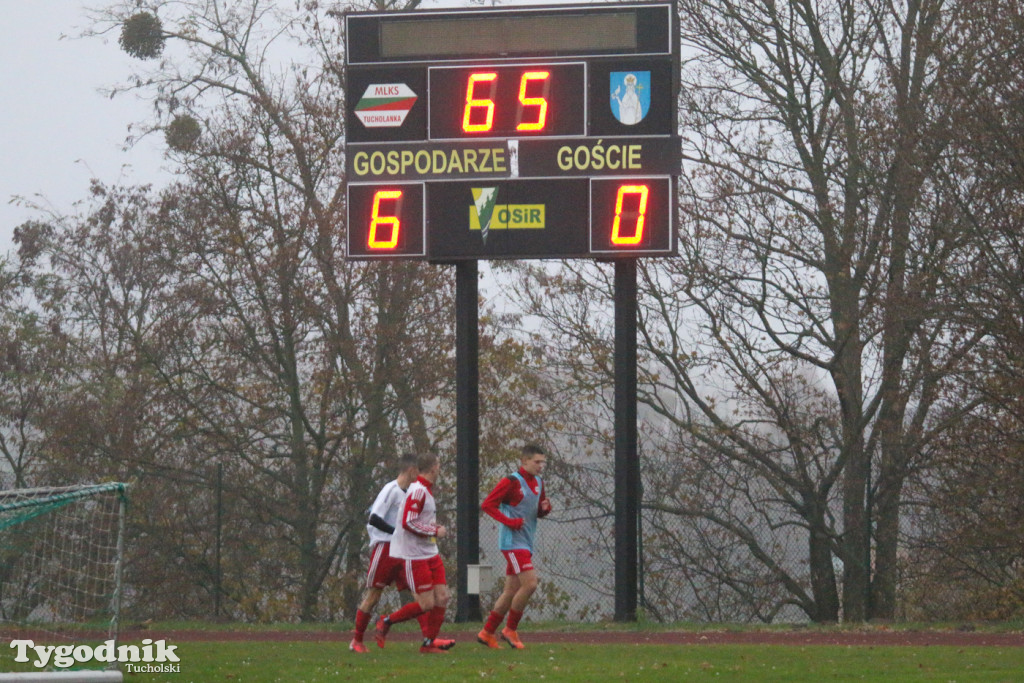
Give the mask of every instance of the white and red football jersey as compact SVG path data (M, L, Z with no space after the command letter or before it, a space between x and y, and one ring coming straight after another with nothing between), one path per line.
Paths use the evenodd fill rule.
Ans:
M393 480L382 488L369 511L370 516L375 514L392 527L397 527L398 518L403 505L406 491L401 488L397 480ZM378 544L391 541L392 535L368 523L366 527L369 536L371 549Z
M399 521L391 541L390 552L391 556L400 559L428 559L438 554L437 541L436 506L432 491L432 484L421 476L411 485L406 493Z

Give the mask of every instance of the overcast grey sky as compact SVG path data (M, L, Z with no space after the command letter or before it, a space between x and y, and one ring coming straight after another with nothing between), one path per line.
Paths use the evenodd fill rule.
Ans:
M148 105L128 95L110 99L99 91L124 79L129 73L131 58L119 50L116 34L106 39L77 37L88 24L84 0L0 0L0 24L3 36L0 46L0 215L0 254L10 249L14 227L35 215L31 210L9 203L16 194L66 213L74 202L86 196L89 180L94 177L109 183L164 183L168 177L161 172L162 156L158 140L144 141L128 152L123 149L129 123L145 118Z
M170 177L163 169L162 140L151 138L126 151L124 147L129 124L146 119L149 105L127 94L110 99L99 91L124 80L130 73L132 59L118 48L116 33L104 38L78 38L89 22L85 7L102 5L104 0L0 0L0 128L0 255L10 250L14 227L39 214L10 202L13 196L21 196L59 212L69 212L74 202L85 198L91 177L110 183L163 185ZM459 6L469 4L458 0L427 0L425 7ZM537 4L538 0L529 0L515 4Z
M63 213L71 210L73 203L85 197L91 177L109 184L164 184L169 176L162 172L162 139L145 140L126 152L124 146L129 124L145 119L149 106L127 94L110 99L99 91L124 80L130 72L132 59L118 48L116 34L102 38L78 38L89 22L84 8L102 6L104 0L0 0L0 156L0 255L10 249L14 227L38 214L10 203L13 196L21 196ZM462 3L427 2L431 6Z

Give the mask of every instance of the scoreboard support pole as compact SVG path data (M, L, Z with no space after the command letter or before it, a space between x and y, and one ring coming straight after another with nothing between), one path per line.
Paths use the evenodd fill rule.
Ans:
M456 455L456 524L458 532L456 536L457 571L456 608L454 620L458 622L481 621L482 615L479 595L468 594L467 566L479 563L479 374L478 361L479 339L478 314L478 261L460 261L456 265Z
M640 473L637 444L637 259L624 259L615 261L614 323L615 327L614 354L614 402L615 486L614 490L615 586L615 601L614 620L618 622L634 622L637 617L638 555L638 527L640 504Z

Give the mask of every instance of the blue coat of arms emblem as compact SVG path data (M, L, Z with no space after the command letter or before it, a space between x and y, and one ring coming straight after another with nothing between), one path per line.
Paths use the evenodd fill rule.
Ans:
M631 71L629 72L611 72L610 77L610 104L612 112L618 121L626 125L634 125L642 121L649 111L651 99L651 77L649 71Z

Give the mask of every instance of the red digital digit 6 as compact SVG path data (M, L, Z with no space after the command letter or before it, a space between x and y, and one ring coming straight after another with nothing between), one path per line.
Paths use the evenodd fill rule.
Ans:
M348 184L347 189L347 253L349 258L360 259L386 259L422 257L425 253L425 225L423 217L424 187L422 183L397 183L384 186L369 184Z
M462 129L467 132L486 132L492 130L495 107L494 98L497 81L497 73L491 72L489 73L474 73L470 74L467 85L463 118ZM487 83L487 97L477 97L477 83ZM480 115L474 116L474 112L483 109L483 120L480 122ZM479 122L473 123L474 118Z
M368 248L389 250L393 249L398 245L401 228L401 223L398 217L401 212L401 200L404 193L400 190L380 190L374 193L367 243ZM381 215L381 201L394 201L390 214ZM382 226L386 226L388 230L386 239L381 237Z

